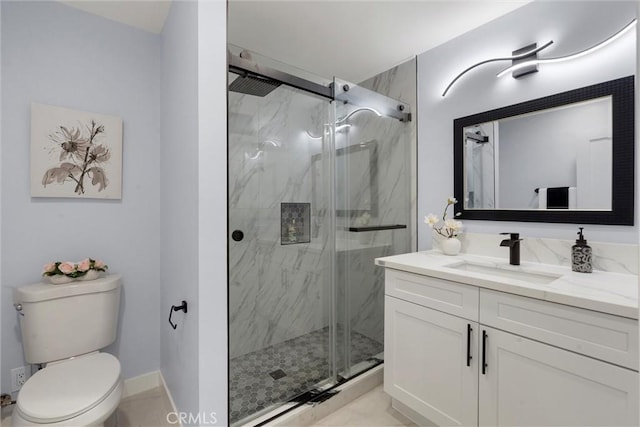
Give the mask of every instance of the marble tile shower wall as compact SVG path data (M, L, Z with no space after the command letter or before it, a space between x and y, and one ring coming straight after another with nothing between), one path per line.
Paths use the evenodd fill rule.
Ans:
M409 128L409 156L401 166L402 170L410 175L409 191L411 215L407 230L411 239L410 251L417 251L417 234L416 230L417 216L417 165L416 161L417 155L417 132L416 128L417 114L416 59L414 58L360 83L361 86L382 94L410 105L413 117L412 121L407 124Z
M374 265L374 258L389 255L410 252L411 239L410 228L404 229L357 233L339 232L339 238L347 242L347 250L339 252L338 273L338 281L342 286L338 286L338 314L349 316L349 319L338 318L342 321L350 321L351 330L383 343L384 281L383 272ZM410 126L395 119L377 116L368 112L361 112L353 115L349 121L351 125L347 133L340 133L336 139L338 148L345 146L360 146L375 141L378 155L377 170L370 171L376 177L378 191L377 214L371 216L371 224L376 225L405 224L410 227L410 168L405 167L409 161L410 139ZM369 180L363 179L357 181L361 188L351 187L350 195L357 207L358 196L368 194ZM350 226L357 225L358 218L344 216L338 218L338 230L343 230ZM344 311L344 304L349 304L349 311Z
M322 128L322 124L328 122L328 102L309 96L288 88L282 87L263 98L231 92L229 98L229 218L231 230L241 229L246 237L240 242L231 241L229 258L230 268L229 292L230 308L230 357L233 358L320 329L328 324L328 289L324 275L328 253L326 246L326 227L308 244L280 245L280 202L310 203L312 198L311 157L321 152L321 141L309 138L306 130ZM324 219L315 217L311 220L321 224Z
M378 155L378 165L379 207L378 216L371 221L376 224L407 224L407 229L360 233L359 238L369 245L368 249L347 251L343 256L345 260L338 265L339 278L349 285L339 288L339 311L344 301L348 301L351 326L353 330L379 342L383 342L384 330L384 271L375 266L373 260L377 257L410 252L416 247L415 222L416 196L415 185L416 167L415 162L416 132L415 121L404 123L388 118L381 119L368 114L353 115L348 136L350 145L371 140L377 141ZM410 60L360 83L361 86L409 104L414 112L416 104L416 60ZM345 291L349 291L349 299L341 298Z

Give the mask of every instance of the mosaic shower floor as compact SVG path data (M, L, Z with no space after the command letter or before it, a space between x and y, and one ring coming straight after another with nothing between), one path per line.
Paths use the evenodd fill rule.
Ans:
M327 327L293 339L250 353L231 359L229 379L230 422L235 422L275 404L285 402L307 391L312 387L329 376L328 355L328 347L329 331ZM383 351L383 344L356 332L352 332L352 364L364 361Z

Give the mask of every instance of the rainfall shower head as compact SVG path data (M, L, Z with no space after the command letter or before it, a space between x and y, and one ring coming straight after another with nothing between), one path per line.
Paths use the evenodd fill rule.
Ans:
M232 82L229 86L229 90L235 92L250 95L262 97L266 96L281 85L281 83L274 80L264 78L250 75L241 75Z

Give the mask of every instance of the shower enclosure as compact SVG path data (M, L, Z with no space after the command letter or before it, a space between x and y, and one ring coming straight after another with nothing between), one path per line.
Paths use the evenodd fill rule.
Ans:
M335 386L383 361L383 319L384 283L383 270L373 265L376 257L411 251L409 106L336 78L330 84L301 78L230 54L228 162L229 184L229 406L231 423L239 425L276 409L325 398Z

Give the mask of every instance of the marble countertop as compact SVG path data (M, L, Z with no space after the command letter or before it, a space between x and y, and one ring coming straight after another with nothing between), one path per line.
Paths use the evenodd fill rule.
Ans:
M522 262L520 266L510 266L508 259L466 254L460 254L456 256L447 256L436 250L377 258L375 262L378 266L444 279L475 286L577 307L630 318L638 319L638 275L605 272L595 270L591 273L581 273L573 272L570 267L529 262ZM502 277L489 273L459 270L453 267L462 263L469 263L509 271L520 271L552 277L551 283L535 283L511 277Z

